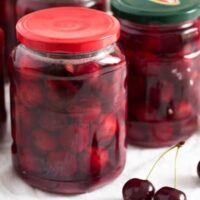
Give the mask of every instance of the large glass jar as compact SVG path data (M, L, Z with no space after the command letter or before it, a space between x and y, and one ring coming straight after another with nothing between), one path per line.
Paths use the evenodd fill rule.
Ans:
M17 17L18 19L25 15L34 11L40 10L42 9L55 7L66 6L78 6L83 7L92 8L104 11L107 11L107 0L44 0L16 0L16 7Z
M121 43L126 53L128 65L128 139L130 143L137 145L148 147L158 147L172 145L191 136L197 128L197 112L199 105L200 91L197 90L200 88L199 80L200 60L200 28L198 19L199 11L199 1L187 2L181 1L149 1L137 0L133 1L127 0L112 0L112 6L113 12L120 18L121 26ZM127 3L130 4L128 9Z
M6 111L5 107L4 90L3 70L4 64L4 34L2 29L0 27L0 139L2 139L5 134L6 130Z
M65 193L80 193L92 190L107 183L120 174L124 166L126 149L125 141L126 89L125 85L126 73L125 57L115 43L119 39L120 25L116 19L102 12L83 8L64 8L54 8L36 12L22 18L17 25L18 38L21 43L15 50L13 54L14 67L11 71L11 102L13 143L12 148L14 166L17 172L30 184L35 187L52 192ZM94 18L99 22L95 24Z

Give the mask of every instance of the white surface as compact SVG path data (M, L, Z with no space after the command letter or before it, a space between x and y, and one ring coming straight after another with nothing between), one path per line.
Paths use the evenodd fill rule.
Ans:
M24 181L17 177L17 176L12 169L10 149L11 141L9 134L7 134L7 138L5 140L0 146L0 200L35 200L39 199L46 200L68 200L66 199L75 200L122 200L121 190L124 183L129 179L134 177L143 178L145 179L153 163L163 151L165 149L150 149L146 150L133 147L128 148L127 163L124 171L119 178L118 178L113 182L105 187L94 192L81 195L72 196L62 195L57 195L46 193L28 186ZM182 190L187 194L188 200L199 200L200 196L200 180L197 178L196 171L197 164L200 159L200 134L196 133L186 144L182 149L179 157L178 170L178 188ZM155 170L150 179L158 189L163 186L173 186L173 174L174 158L175 152L171 152L168 156L165 157ZM7 98L8 100L8 93Z

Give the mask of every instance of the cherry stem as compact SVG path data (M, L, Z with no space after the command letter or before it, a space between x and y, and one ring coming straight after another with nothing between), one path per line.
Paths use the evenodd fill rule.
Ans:
M174 167L174 187L176 190L177 186L177 165L178 157L180 149L184 144L186 142L183 142L179 143L176 147L177 149L175 158Z
M181 147L186 143L182 141L181 143L180 141L177 145L173 146L163 153L161 154L157 160L153 165L150 171L147 176L147 181L149 179L153 171L162 158L168 153L172 150L176 148L179 149L181 148L179 147ZM175 166L175 177L177 172L176 168ZM176 177L175 179L175 186L176 184ZM177 162L177 157L176 160L175 162ZM177 152L177 156L178 158L178 154Z

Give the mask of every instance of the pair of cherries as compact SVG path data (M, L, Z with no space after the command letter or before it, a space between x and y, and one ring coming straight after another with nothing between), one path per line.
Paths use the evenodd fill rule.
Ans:
M173 149L177 148L177 152L175 161L175 188L176 186L176 165L178 154L179 149L183 146L184 142L180 142L180 143L175 146L174 146L162 154L153 166L148 176L147 180L137 179L135 178L130 180L124 185L123 190L123 196L124 200L172 200L187 200L185 193L181 191L174 188L168 187L164 187L159 190L155 193L155 188L151 182L148 179L151 173L157 164L161 159L167 153ZM200 175L200 163L199 165L199 177Z
M155 193L155 189L153 185L150 181L146 180L136 179L131 179L124 185L123 190L123 194L124 200L153 200L151 199L158 200L187 200L187 198L185 194L181 191L174 188L168 187L164 187L159 190Z

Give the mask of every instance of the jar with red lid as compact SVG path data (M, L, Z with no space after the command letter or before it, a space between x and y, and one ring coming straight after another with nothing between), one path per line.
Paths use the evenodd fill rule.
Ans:
M4 90L3 70L4 64L4 34L2 29L0 27L0 139L2 139L5 134L6 128L6 111L5 107Z
M116 44L119 37L120 29L119 21L103 12L91 9L62 7L63 8L53 8L35 12L23 17L17 24L17 36L20 43L13 53L13 60L14 66L11 71L11 102L13 143L12 148L14 166L19 175L34 187L53 192L64 193L81 193L95 189L107 183L120 174L124 166L126 149L125 140L126 94L126 65L124 56Z
M16 11L17 17L18 19L25 15L34 11L40 10L42 9L55 7L66 6L75 6L91 8L100 10L105 11L107 11L107 0L44 0L46 1L40 0L16 0Z
M128 64L128 141L132 144L147 147L159 147L172 145L191 136L197 128L197 120L200 92L197 88L200 88L199 79L200 71L200 28L198 18L200 14L200 3L196 0L191 1L185 0L137 0L133 1L129 0L112 0L112 9L115 15L120 19L121 25L121 44L124 48Z

